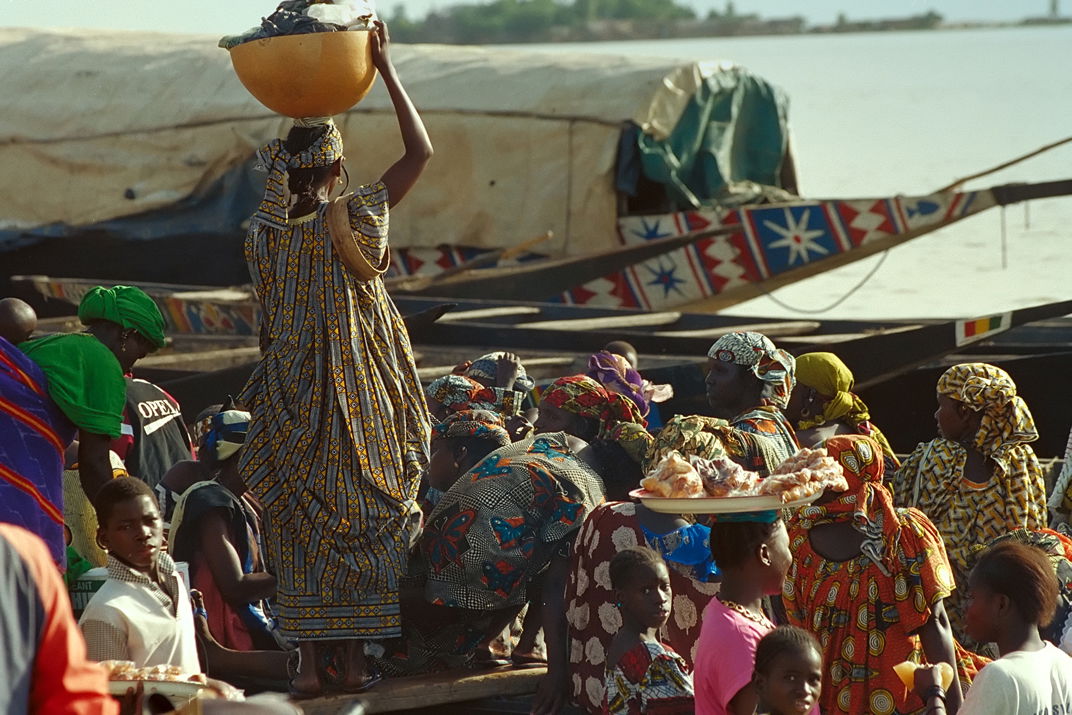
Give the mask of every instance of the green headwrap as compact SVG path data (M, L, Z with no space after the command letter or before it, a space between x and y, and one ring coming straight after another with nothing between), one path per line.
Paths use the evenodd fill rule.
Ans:
M143 291L136 287L119 285L111 288L98 286L90 290L81 301L78 311L78 316L81 322L86 325L95 320L105 320L120 325L123 329L134 329L158 348L165 346L164 319L155 302Z

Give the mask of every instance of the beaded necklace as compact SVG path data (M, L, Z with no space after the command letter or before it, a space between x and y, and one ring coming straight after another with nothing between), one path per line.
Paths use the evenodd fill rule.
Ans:
M765 626L769 626L774 625L765 616L756 614L739 603L723 598L720 594L715 597L727 608L758 624Z

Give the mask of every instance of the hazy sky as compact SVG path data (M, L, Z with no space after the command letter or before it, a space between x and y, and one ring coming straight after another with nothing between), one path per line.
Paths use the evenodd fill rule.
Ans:
M31 27L76 27L220 34L238 33L257 23L259 18L274 9L274 0L47 0L0 0L0 26ZM872 18L908 15L934 9L950 20L1016 20L1028 15L1041 15L1048 12L1049 0L901 0L895 3L888 0L735 0L736 12L754 12L766 16L804 15L813 23L833 22L839 11L844 11L852 18ZM406 0L405 5L412 18L421 16L429 10L457 4L456 0ZM703 15L713 8L723 11L726 5L725 0L684 0ZM382 15L390 16L398 0L381 0L377 5ZM1065 0L1063 10L1067 15L1072 0Z

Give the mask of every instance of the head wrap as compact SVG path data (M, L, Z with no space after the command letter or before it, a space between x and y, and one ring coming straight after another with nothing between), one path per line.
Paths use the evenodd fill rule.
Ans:
M897 570L895 560L900 531L900 522L893 503L893 496L883 484L884 462L880 446L872 438L861 435L844 435L828 439L823 444L829 456L838 462L849 485L848 489L835 501L820 505L809 505L801 508L798 517L803 528L838 521L851 521L853 527L865 537L860 551L875 563L884 575L889 576Z
M494 442L498 448L511 443L503 418L499 413L487 410L463 410L449 415L444 421L433 428L432 440L447 438L473 438Z
M989 457L1000 456L1013 447L1036 440L1038 436L1031 414L1022 398L1017 395L1016 387L1010 376L1003 369L984 363L966 363L952 366L942 374L937 384L937 392L967 405L970 409L982 412L982 419L973 444L980 452Z
M86 325L95 320L103 320L117 324L126 330L135 330L159 349L165 345L165 321L156 303L142 290L136 287L119 285L111 288L95 287L84 296L79 306L78 313L79 320Z
M797 384L811 388L827 399L821 413L800 420L796 427L803 430L838 421L854 426L859 432L868 435L878 443L893 465L899 464L892 447L880 429L869 422L870 416L868 407L857 395L851 392L854 382L853 374L837 355L829 352L815 352L797 356L795 364L795 376Z
M494 382L497 378L497 368L498 360L505 354L502 352L494 352L482 356L476 360L466 369L465 374L471 378L487 380ZM529 393L535 386L534 380L528 376L523 367L521 367L512 389L518 392Z
M812 419L800 421L800 428L806 429L842 419L853 424L870 420L868 408L860 398L851 392L854 382L853 374L837 355L827 352L816 352L797 356L795 363L795 376L797 383L813 389L828 400L824 406L822 414L814 415Z
M723 336L713 344L708 353L709 358L740 365L746 368L763 383L762 399L764 403L785 409L794 386L795 359L785 350L776 348L769 338L757 332L733 332Z
M637 408L640 415L646 417L650 411L649 403L644 391L644 381L640 375L624 357L605 350L594 354L589 358L587 376L597 381L609 392L613 392L630 399Z
M450 411L455 412L470 409L477 409L495 411L494 396L489 389L469 377L451 374L438 378L428 385L425 392L428 397L440 403Z
M582 374L560 378L552 383L541 396L541 402L567 411L580 416L596 420L599 426L597 435L599 439L618 443L636 462L641 462L652 440L645 428L646 423L634 402L616 393L609 392L593 379Z
M283 229L287 223L290 203L286 177L287 169L307 169L328 166L343 157L343 144L341 134L330 117L297 119L293 126L305 128L323 126L328 128L306 150L294 155L287 152L284 139L275 139L257 151L255 170L268 172L264 196L254 218Z
M211 455L211 461L222 462L233 456L241 449L245 442L251 416L249 412L231 409L219 412L210 418L210 426L202 441L201 449Z

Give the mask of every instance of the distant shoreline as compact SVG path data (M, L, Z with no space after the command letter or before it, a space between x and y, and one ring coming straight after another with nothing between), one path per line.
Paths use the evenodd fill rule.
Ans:
M468 13L474 6L461 5L446 9L442 14L431 13L422 20L412 21L401 17L389 19L393 34L400 42L417 43L474 44L535 44L647 40L849 34L884 32L942 31L1048 26L1072 24L1072 17L1031 17L1016 21L946 22L942 16L934 11L906 17L871 20L852 20L842 14L835 23L809 25L804 17L763 18L758 15L712 14L705 18L679 17L657 20L646 18L598 18L567 23L520 26L512 23L509 31L500 25L495 31L494 11L489 10L474 17Z

